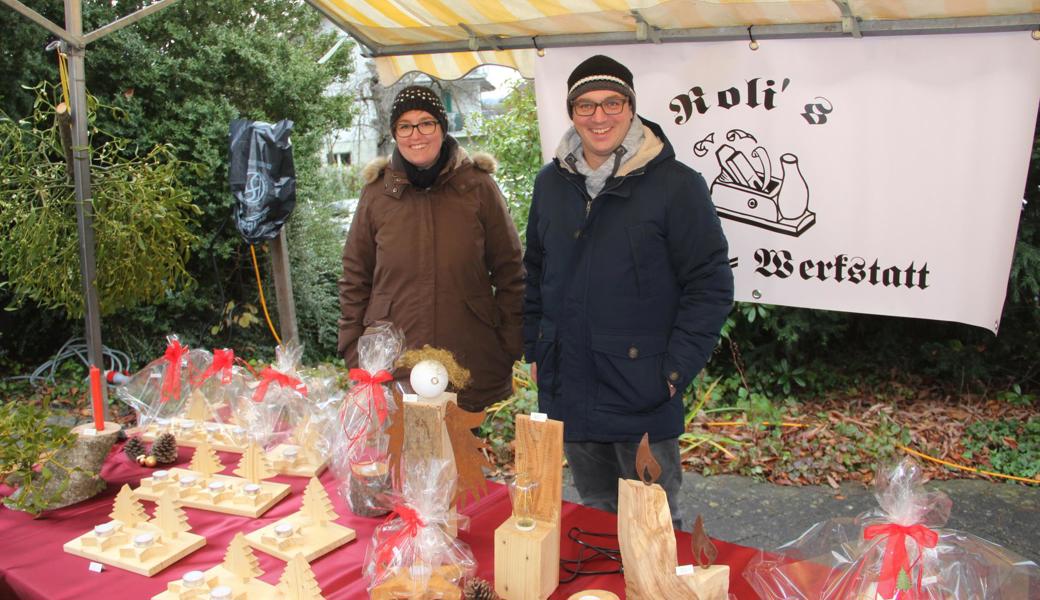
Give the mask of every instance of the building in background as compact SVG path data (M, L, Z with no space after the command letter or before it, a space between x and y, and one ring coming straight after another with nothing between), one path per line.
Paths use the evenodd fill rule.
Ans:
M379 82L374 63L361 55L360 46L342 37L340 41L330 52L350 50L354 55L355 71L348 80L330 86L326 94L353 94L357 99L357 114L350 129L332 131L325 141L325 163L329 166L347 167L357 165L362 166L379 156L388 155L393 147L389 118L391 101L402 88L415 84L430 87L440 96L447 112L450 134L466 147L468 138L472 133L473 115L493 113L497 98L491 98L485 103L484 95L497 90L484 73L484 68L480 68L455 81L436 80L422 73L409 73L390 86L384 86Z

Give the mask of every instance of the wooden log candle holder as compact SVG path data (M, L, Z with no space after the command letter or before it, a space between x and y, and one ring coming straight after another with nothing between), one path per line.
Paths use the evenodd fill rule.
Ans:
M618 512L618 535L623 564L627 599L632 600L655 600L661 598L682 598L690 600L724 600L728 597L729 567L724 565L700 567L689 565L678 567L675 537L666 493L655 481L662 470L650 454L648 438L645 434L637 454L637 471L644 479L640 481L619 479Z
M525 475L538 484L532 492L531 505L534 527L521 529L514 514L495 530L495 591L505 600L545 600L559 585L560 525L560 513L562 498L563 422L545 419L543 414L538 420L520 414L516 418L516 473Z

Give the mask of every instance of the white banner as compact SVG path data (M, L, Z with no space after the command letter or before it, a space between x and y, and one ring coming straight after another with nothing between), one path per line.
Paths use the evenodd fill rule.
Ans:
M955 321L997 331L1006 291L1040 96L1040 45L1026 32L845 39L764 40L755 52L744 41L551 49L536 64L536 88L543 155L548 161L570 122L565 111L566 79L577 63L594 54L606 54L625 64L634 74L638 114L661 125L680 159L704 175L729 241L738 301Z

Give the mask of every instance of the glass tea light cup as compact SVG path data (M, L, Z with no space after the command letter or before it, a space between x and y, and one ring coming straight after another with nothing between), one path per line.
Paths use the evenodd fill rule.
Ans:
M530 476L524 473L517 473L509 485L509 493L512 505L512 513L516 527L522 531L529 531L535 528L534 508L534 492L538 485Z

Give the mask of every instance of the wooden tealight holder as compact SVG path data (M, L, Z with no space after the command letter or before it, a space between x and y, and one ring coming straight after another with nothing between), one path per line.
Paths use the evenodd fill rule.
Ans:
M152 600L209 600L212 590L224 586L230 590L228 597L234 600L274 600L279 597L276 592L275 587L257 578L265 572L259 567L259 562L241 533L237 533L229 545L222 563L205 571L189 571L179 579L168 582L166 591L152 597Z
M455 460L452 446L445 423L447 403L457 403L457 394L443 391L438 397L429 399L416 396L414 400L405 400L402 404L402 411L404 415L404 432L403 455L405 464L413 464L431 459L443 459L454 465ZM445 530L453 537L457 535L457 524L455 519L451 517ZM454 506L451 510L452 517L457 514Z
M618 516L618 534L623 563L627 598L631 600L655 600L661 598L684 598L692 600L725 600L728 596L729 566L717 565L705 568L688 565L678 569L675 537L665 491L657 484L647 484L641 481L619 479Z
M516 472L525 474L538 483L533 492L533 514L536 527L526 531L518 529L514 515L495 530L495 590L504 600L545 600L559 585L560 513L562 498L563 422L548 419L535 421L526 415L517 415L516 420Z
M214 422L212 409L200 390L194 390L191 395L187 409L179 418L155 420L139 431L142 441L154 442L161 433L168 432L173 433L179 446L196 448L205 444L218 451L242 453L248 445L248 435L244 428L231 424Z
M191 470L177 468L166 471L157 471L150 477L143 479L136 492L139 497L150 500L155 500L168 490L172 490L184 506L223 513L256 518L260 516L289 494L291 487L286 484L262 481L262 479L273 475L261 450L253 444L245 451L236 471L242 478L216 474L224 468L208 444L197 448L190 464Z
M325 470L331 457L321 455L316 449L319 442L319 433L316 428L310 426L307 420L295 428L292 438L294 443L280 444L267 452L267 457L273 469L280 474L305 477L317 477Z
M206 544L204 537L190 533L186 515L172 490L165 493L158 498L154 519L149 520L140 502L128 485L124 485L116 497L111 515L112 521L98 525L93 530L66 543L63 548L65 552L150 577Z
M245 536L246 541L254 547L288 562L294 555L301 554L309 562L355 539L356 535L353 530L333 522L338 516L324 488L317 478L312 478L305 489L300 510L285 518L252 532Z

